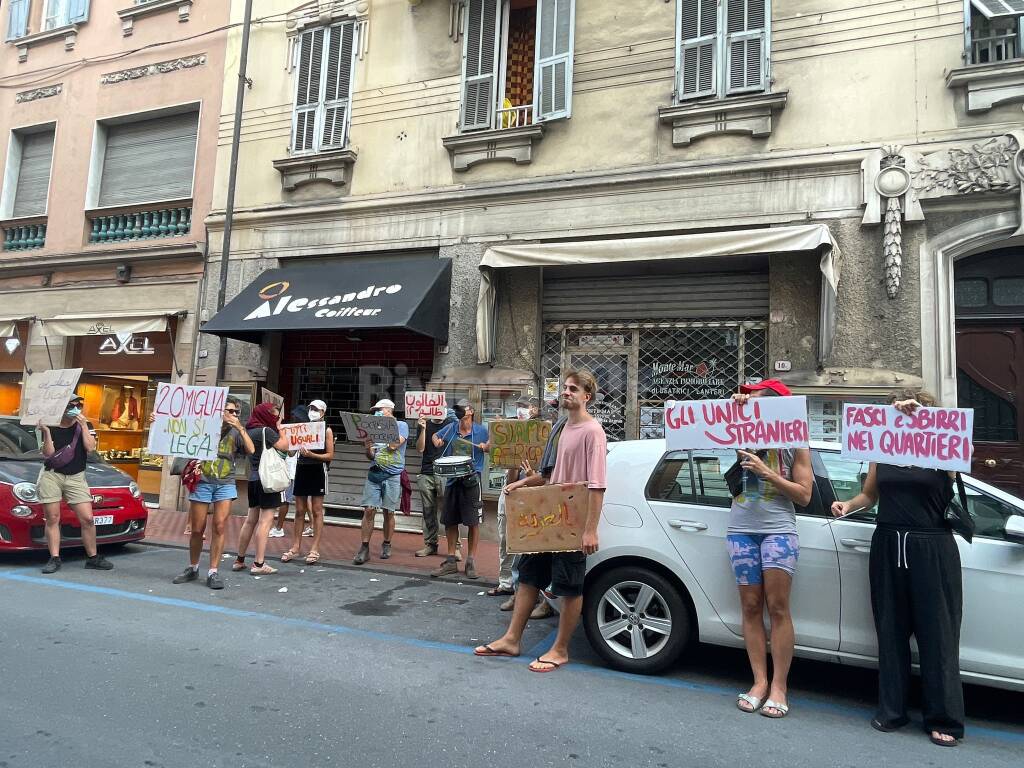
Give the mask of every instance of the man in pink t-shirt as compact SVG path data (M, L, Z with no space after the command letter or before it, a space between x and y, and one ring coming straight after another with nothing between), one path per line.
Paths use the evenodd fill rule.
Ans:
M558 631L553 647L529 664L529 670L542 673L555 671L569 661L569 643L581 615L587 555L598 551L598 527L606 485L607 442L603 427L586 409L596 395L596 382L591 373L571 371L566 374L562 392L562 406L568 415L565 425L557 434L553 431L550 440L557 440L556 459L550 478L536 474L505 486L505 493L526 486L586 482L590 490L588 513L582 540L582 551L521 555L519 562L519 583L510 626L502 638L474 649L477 656L519 656L522 635L540 590L550 586L550 592L562 599Z

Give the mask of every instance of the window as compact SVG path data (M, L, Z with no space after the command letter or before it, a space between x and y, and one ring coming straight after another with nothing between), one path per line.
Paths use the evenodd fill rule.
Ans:
M975 524L975 536L1003 539L1007 520L1013 515L1020 515L1022 511L994 497L977 490L969 485L965 485L969 510Z
M571 116L575 0L467 0L463 61L463 82L460 128L462 132L518 127Z
M1014 442L1018 440L1017 408L1011 400L994 392L991 388L983 386L962 369L957 368L957 381L958 407L974 409L974 428L973 439L977 442ZM1005 391L1002 395L1010 395Z
M43 21L43 31L51 30L74 23L83 22L88 20L90 0L47 0L44 10Z
M17 131L12 135L5 188L13 190L13 199L3 206L3 218L22 218L46 215L54 139L54 128L50 126L40 130Z
M765 91L768 81L770 8L767 0L678 0L677 28L676 101L704 97L723 97L736 94Z
M1022 29L1021 21L1024 16L1024 0L968 0L969 6L965 11L967 22L967 40L970 64L989 64L1014 59L1021 57Z
M954 299L956 307L984 307L988 305L988 281L984 278L957 278L954 282Z
M665 454L652 475L647 487L647 498L657 500L729 508L732 503L732 497L723 473L735 462L735 451L674 451Z
M861 492L869 467L869 462L863 461L856 461L842 458L839 453L828 451L818 451L817 453L825 467L832 493L830 499L828 492L824 494L823 502L825 507L831 507L832 500L848 502ZM873 522L877 514L877 507L863 510L851 517L855 520L865 522ZM824 480L816 470L816 479L820 484Z
M331 149L340 149L346 146L350 114L351 80L354 66L353 43L355 25L352 21L303 32L296 46L297 70L292 146L293 152L319 152Z
M101 124L98 133L101 156L101 173L98 196L94 207L124 206L191 198L193 179L199 114L195 110L181 113L112 124Z

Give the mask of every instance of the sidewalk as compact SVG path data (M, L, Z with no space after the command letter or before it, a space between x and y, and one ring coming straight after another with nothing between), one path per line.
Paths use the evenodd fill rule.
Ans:
M425 577L443 561L441 556L418 558L413 554L423 546L422 535L396 532L392 544L392 557L388 560L379 560L382 531L376 529L371 542L371 558L364 567L368 569L401 572ZM322 535L320 551L322 564L352 566L352 561L360 546L360 528L336 524L326 524ZM150 509L145 543L186 548L189 537L181 535L187 522L187 513L166 509ZM482 586L497 582L498 568L497 542L481 540L477 554L476 565ZM305 567L304 556L285 564L278 562L281 554L290 547L292 521L286 523L286 537L268 539L267 560L274 568ZM224 552L234 555L240 529L245 517L233 515L229 518ZM308 553L312 539L303 537L303 555ZM467 581L461 573L448 580ZM252 560L253 548L251 544L248 561ZM440 543L440 552L445 553L445 544ZM467 550L463 539L463 551Z

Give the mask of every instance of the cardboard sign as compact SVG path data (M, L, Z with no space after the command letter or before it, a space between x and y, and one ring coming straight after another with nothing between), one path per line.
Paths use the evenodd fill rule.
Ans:
M532 467L538 470L542 454L552 427L550 422L534 419L529 420L494 420L489 422L490 461L491 467L518 468L524 460L529 461Z
M971 472L974 409L946 408L919 408L911 415L903 414L891 405L844 404L841 456L851 459L963 472Z
M363 443L367 439L375 443L395 443L399 441L400 436L396 419L391 416L377 416L365 414L343 412L341 416L348 441Z
M147 449L152 454L202 460L213 460L217 458L222 424L222 415L227 395L227 387L202 387L160 383L157 388L153 409L155 420L150 427Z
M262 390L261 403L269 403L276 406L279 410L283 410L284 404L284 397L263 387Z
M527 553L573 551L582 551L582 538L588 513L589 493L586 483L537 486L536 487L518 488L506 496L507 546L510 553Z
M806 398L802 396L751 398L744 406L732 400L666 401L664 414L666 446L669 450L735 448L741 449L782 448L803 448L809 445Z
M321 421L316 422L284 424L281 425L281 433L288 438L289 444L287 451L296 451L304 448L308 450L321 450L325 448L326 442L326 424Z
M68 402L73 395L83 369L55 369L33 373L26 384L23 399L25 404L20 424L34 426L41 423L47 426L57 426L66 412Z
M447 411L445 392L436 392L416 391L405 393L405 417L411 419L428 418L426 419L444 418Z

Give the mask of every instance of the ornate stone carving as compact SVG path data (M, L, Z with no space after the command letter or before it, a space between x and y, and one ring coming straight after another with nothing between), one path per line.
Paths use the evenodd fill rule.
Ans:
M772 132L774 115L785 107L788 97L788 91L682 103L668 107L659 107L659 121L672 126L672 142L675 147L689 146L692 141L710 135L730 133L746 133L758 138L769 136Z
M197 67L205 64L208 56L204 53L181 58L104 74L101 78L101 84L112 84L130 80L134 80L149 76Z
M330 183L337 188L349 186L352 168L357 156L354 150L346 149L325 152L313 155L299 155L272 162L281 175L282 189L291 192L304 185L319 181Z
M484 162L510 160L518 164L529 164L532 160L533 146L542 139L544 134L544 124L537 124L520 127L467 133L442 138L442 144L449 151L453 170L461 172L466 171L474 165Z
M42 87L26 91L16 93L16 103L23 103L56 96L62 93L62 82L55 85Z
M953 147L923 156L918 160L919 169L914 178L914 185L919 197L924 198L991 192L1006 192L1016 188L1021 183L1014 170L1015 156L1019 148L1017 141L1011 136L1001 136L967 146Z
M890 146L883 149L885 153L880 164L880 171L875 180L875 187L878 194L887 200L883 231L883 265L887 296L891 299L896 298L899 292L902 273L902 217L901 198L910 189L910 176L906 169L901 147Z

